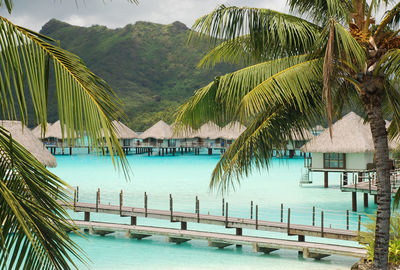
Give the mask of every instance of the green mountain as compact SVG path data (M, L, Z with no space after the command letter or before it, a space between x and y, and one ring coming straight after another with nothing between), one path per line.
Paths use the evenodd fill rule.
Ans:
M160 119L170 123L173 121L173 115L177 107L193 94L195 90L211 81L214 77L234 70L234 66L220 65L212 70L199 69L195 66L207 51L207 44L202 44L198 46L188 46L186 42L189 30L183 23L177 22L167 25L145 22L139 22L115 29L109 29L103 26L79 27L52 19L41 28L41 33L60 41L62 47L80 56L92 71L106 80L116 92L125 104L125 110L129 120L128 125L136 131L142 131L149 127ZM52 122L58 119L54 106L49 107L49 121Z

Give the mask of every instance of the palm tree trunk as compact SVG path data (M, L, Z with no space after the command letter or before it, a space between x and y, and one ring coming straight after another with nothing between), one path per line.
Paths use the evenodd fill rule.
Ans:
M391 197L390 169L389 162L389 154L387 132L384 118L382 112L382 107L383 85L382 80L376 78L372 79L364 83L362 98L365 105L369 120L374 144L376 159L377 187L377 213L375 235L374 260L374 267L377 269L388 269L388 256L389 234L390 225Z

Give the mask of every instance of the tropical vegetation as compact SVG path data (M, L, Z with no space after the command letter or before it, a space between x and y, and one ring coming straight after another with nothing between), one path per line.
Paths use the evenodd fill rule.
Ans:
M59 47L56 41L43 35L14 24L4 17L0 17L0 89L1 119L19 120L25 125L30 117L42 126L42 133L46 133L47 112L49 100L49 80L50 74L54 75L56 98L59 118L63 127L63 136L69 140L87 137L92 148L97 149L106 145L111 151L111 155L115 166L122 169L125 173L129 173L126 160L115 133L115 128L112 124L112 120L124 118L121 102L107 83L88 69L79 57ZM76 231L75 226L69 220L68 215L55 199L65 202L70 200L71 187L49 171L30 153L17 142L4 127L0 127L0 269L68 269L76 267L76 259L85 260L82 250L69 238L67 231ZM0 7L11 13L13 0L0 0ZM27 99L32 101L34 114L30 115L27 109Z
M177 22L165 25L140 21L120 28L110 29L104 26L95 25L88 27L73 26L67 23L52 19L43 26L40 33L59 41L61 47L80 56L91 70L106 80L124 103L124 112L128 118L126 124L135 131L144 131L161 119L170 124L175 120L174 114L179 105L192 95L195 89L200 87L216 76L230 72L236 69L231 65L225 64L217 65L214 70L196 69L196 63L207 53L207 43L203 42L197 46L186 46L186 40L190 31L183 23ZM56 104L49 104L49 123L58 120ZM49 81L49 100L55 100L53 92L55 85L54 79ZM28 109L33 108L28 102ZM31 121L31 126L35 124Z
M400 213L396 212L390 217L390 231L388 257L389 264L393 265L395 267L400 265ZM369 216L370 220L365 226L367 231L365 232L361 232L361 242L366 246L367 252L367 256L369 261L373 262L375 237L374 235L375 231L376 224L376 220L375 216Z
M398 134L400 123L400 95L399 91L400 61L400 3L382 0L288 0L289 13L278 12L270 9L229 6L222 5L196 21L189 42L209 41L213 47L200 62L201 66L210 66L222 62L246 64L245 68L216 78L209 84L197 90L194 96L181 106L177 115L176 126L195 129L210 120L222 126L234 120L249 123L246 130L222 156L212 174L210 186L225 191L240 182L241 177L246 176L254 170L268 167L274 148L284 147L293 129L301 134L302 128L310 129L322 119L327 119L330 126L333 120L340 117L344 106L362 111L370 124L374 143L377 175L377 216L374 251L374 267L387 270L391 203L391 192L389 162L388 139ZM385 128L385 120L388 116L392 118L389 128ZM382 20L374 15L386 8Z

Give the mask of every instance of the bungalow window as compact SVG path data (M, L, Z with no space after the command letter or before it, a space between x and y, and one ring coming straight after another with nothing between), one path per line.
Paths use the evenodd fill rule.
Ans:
M344 169L346 164L345 154L343 153L324 153L324 168L329 169Z
M130 146L130 139L123 139L123 146Z

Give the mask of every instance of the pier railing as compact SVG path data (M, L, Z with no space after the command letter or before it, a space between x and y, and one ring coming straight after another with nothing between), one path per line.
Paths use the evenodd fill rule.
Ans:
M96 193L95 203L88 203L79 201L79 188L76 188L74 194L74 201L69 205L64 205L65 207L73 209L78 212L98 212L121 215L122 216L134 216L153 217L164 219L170 219L171 221L182 220L186 222L193 222L220 225L227 227L235 227L248 228L258 230L266 230L282 232L286 232L290 235L304 235L357 241L359 233L363 228L362 223L368 220L364 213L352 212L348 210L344 211L326 210L315 207L306 208L300 207L286 207L282 204L278 207L264 207L255 203L250 201L248 210L236 209L230 205L225 199L221 199L220 214L216 212L214 207L211 213L200 204L200 199L196 196L193 201L193 212L187 211L188 207L185 207L185 212L175 206L175 202L172 195L169 196L169 209L163 210L152 208L150 206L149 194L144 193L142 206L126 206L123 190L119 195L119 203L104 203L104 199L100 201L100 188Z

